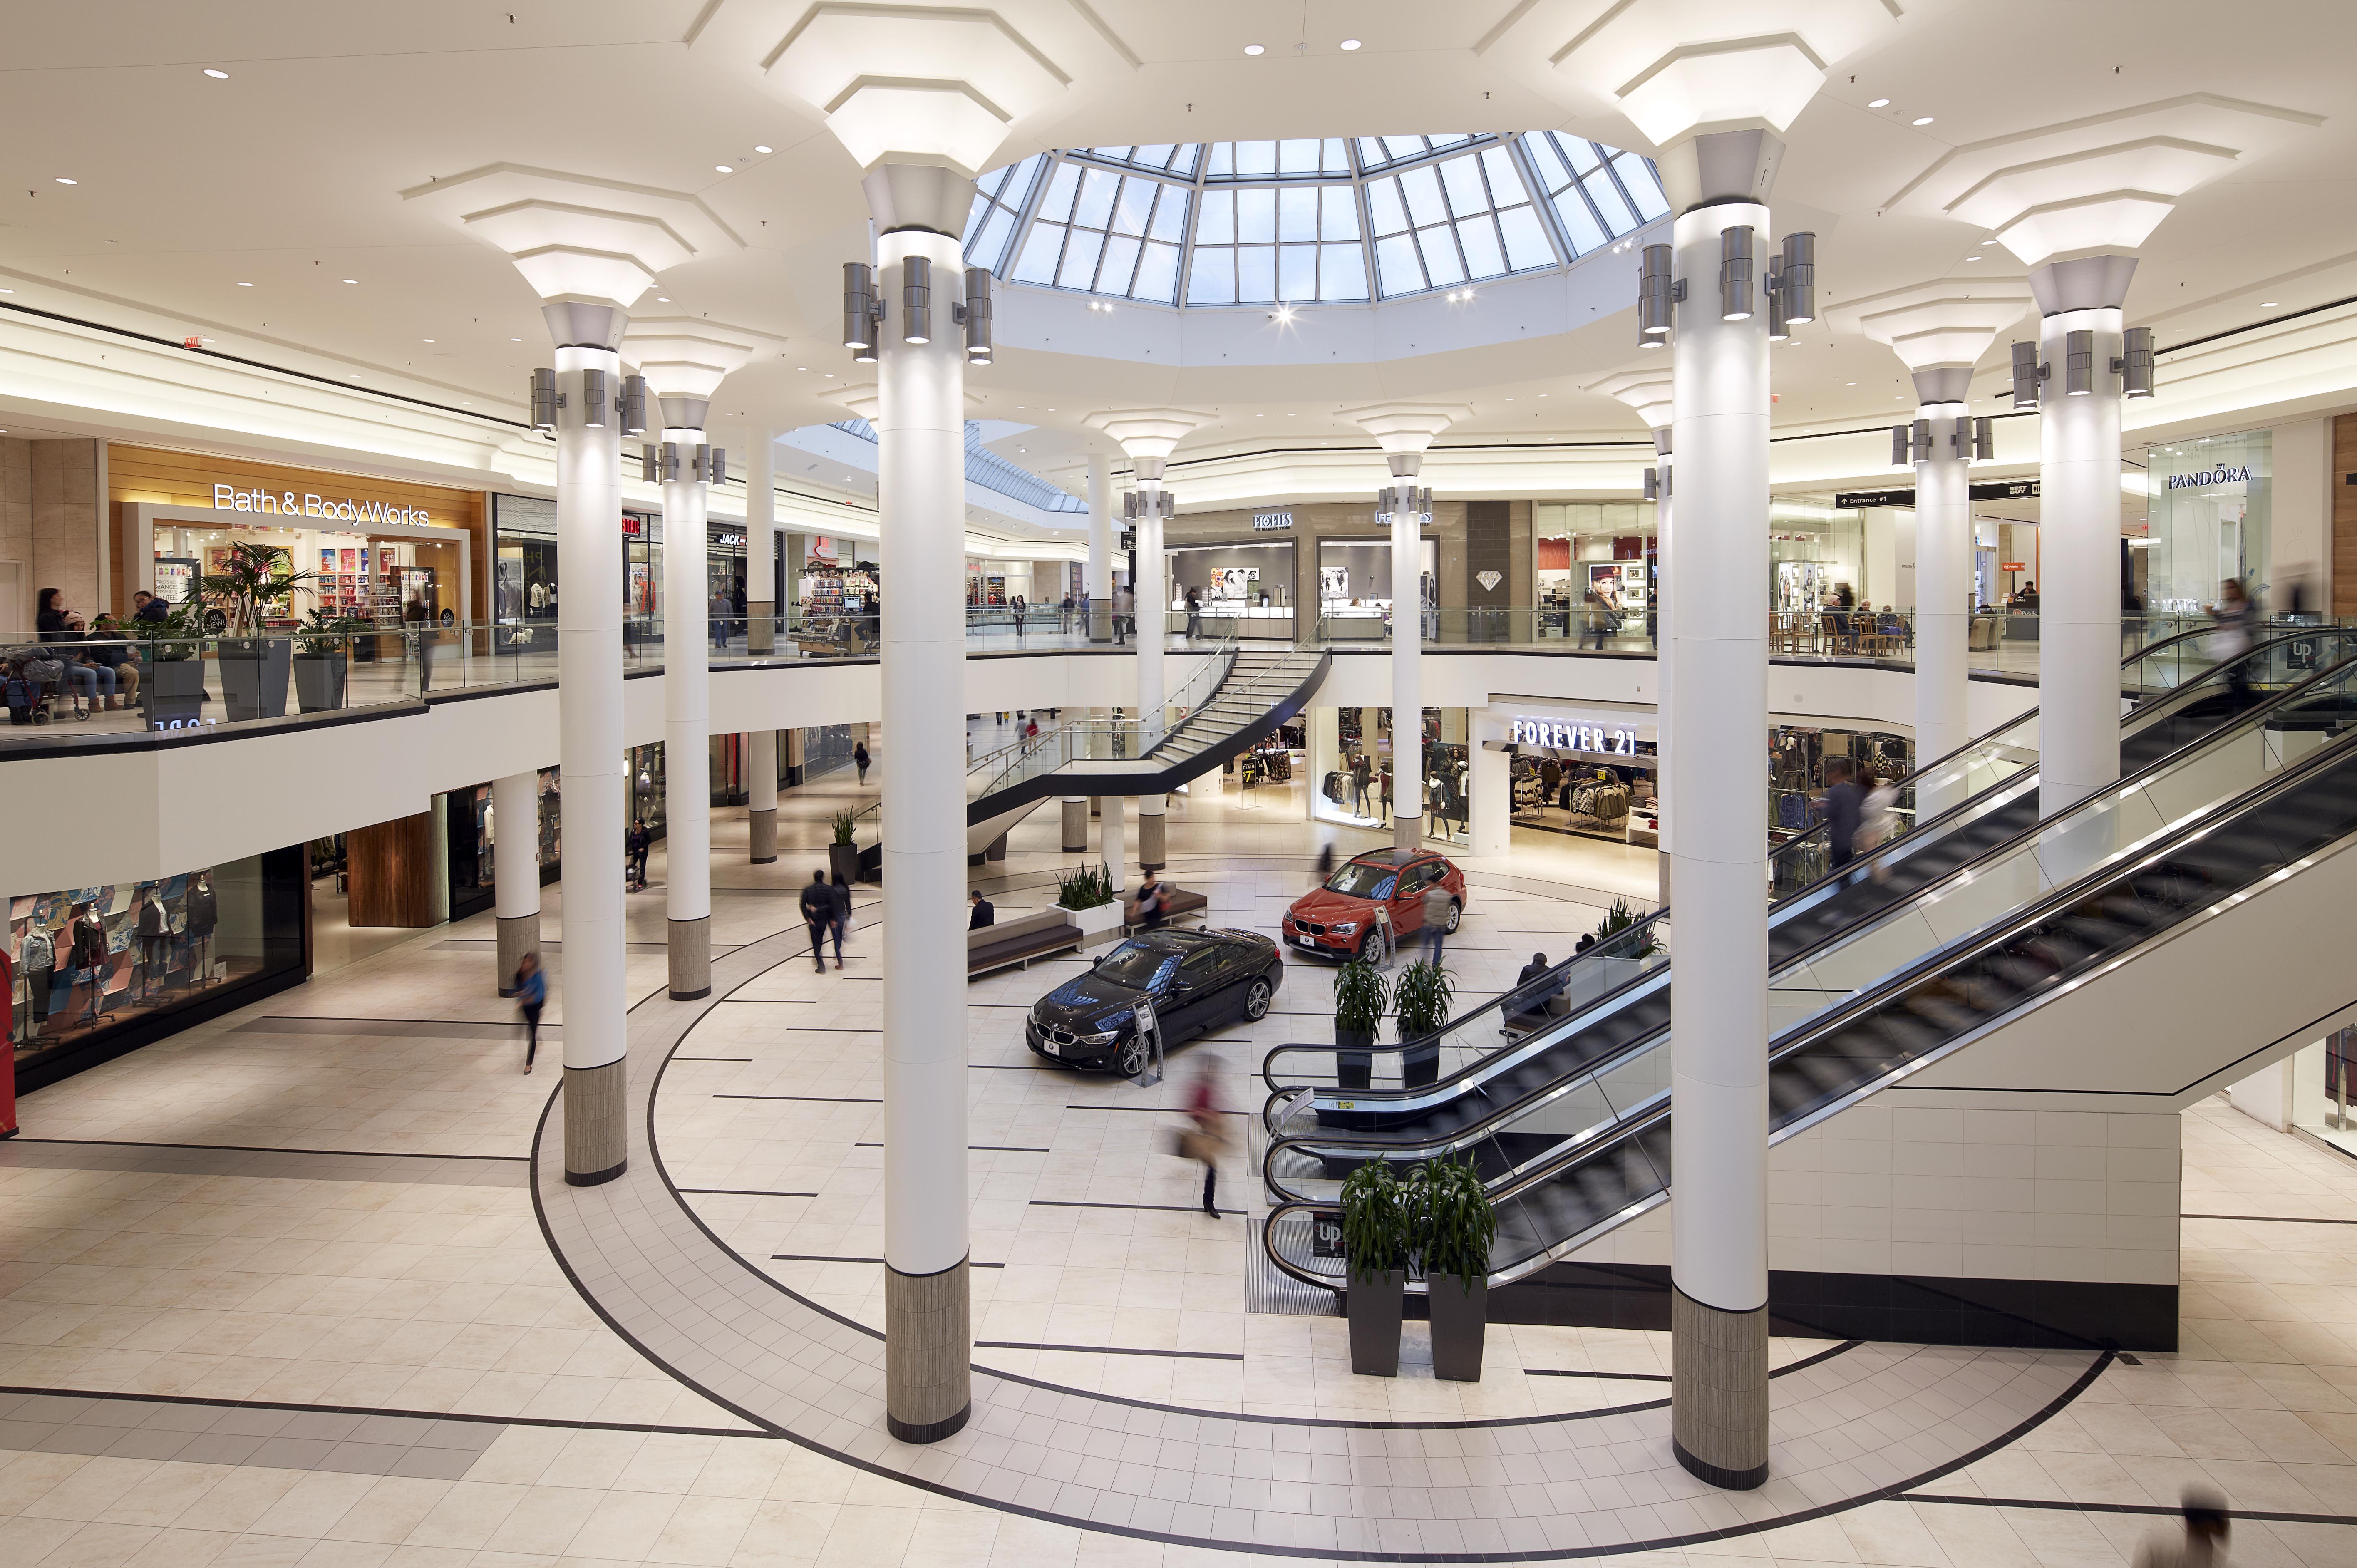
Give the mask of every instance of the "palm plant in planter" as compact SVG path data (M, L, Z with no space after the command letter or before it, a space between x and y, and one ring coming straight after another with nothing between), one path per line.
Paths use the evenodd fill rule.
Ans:
M300 713L332 711L343 707L353 635L372 629L371 623L355 618L324 615L316 608L296 638L296 650L294 661L294 682Z
M1398 1366L1405 1282L1414 1239L1406 1191L1388 1164L1379 1158L1360 1165L1344 1180L1340 1191L1342 1244L1346 1267L1345 1302L1353 1373L1395 1377Z
M1356 958L1342 962L1333 978L1334 1026L1340 1086L1346 1089L1362 1089L1370 1086L1372 1047L1387 1007L1389 986L1385 978L1371 962Z
M830 871L846 885L858 881L859 863L856 834L856 813L848 808L833 814L829 819L832 839L829 853Z
M1498 1220L1484 1183L1472 1163L1443 1160L1418 1167L1411 1178L1409 1198L1426 1289L1436 1378L1480 1381L1486 1329L1486 1283Z
M239 540L227 546L218 572L200 576L198 589L225 613L228 619L217 646L229 717L234 719L280 716L284 711L293 649L285 640L261 637L264 609L317 575L291 569L291 559L284 548Z
M1420 961L1405 967L1394 984L1394 1000L1398 1037L1403 1044L1418 1041L1403 1051L1403 1080L1409 1088L1432 1083L1437 1079L1440 1045L1438 1036L1446 1026L1453 1001L1453 988L1446 971L1437 964Z

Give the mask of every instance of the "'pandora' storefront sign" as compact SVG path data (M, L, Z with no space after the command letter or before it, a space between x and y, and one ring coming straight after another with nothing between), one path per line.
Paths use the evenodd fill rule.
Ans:
M378 501L328 499L316 494L270 490L263 489L242 489L224 482L213 486L213 505L216 510L283 515L332 521L430 526L430 515L425 509Z
M2233 466L2188 473L2170 474L2168 478L2168 489L2208 488L2232 484L2247 484L2252 478L2248 466Z

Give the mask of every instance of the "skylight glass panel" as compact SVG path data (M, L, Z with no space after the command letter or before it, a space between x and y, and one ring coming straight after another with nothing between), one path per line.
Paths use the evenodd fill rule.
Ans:
M1015 164L985 174L976 183L976 193L962 239L965 263L998 270L1004 266L1023 204L1028 199L1047 155L1037 155Z
M1042 195L1033 224L1008 274L1013 281L1174 304L1180 248L1190 192L1188 188L1111 169L1066 162L1059 165Z
M1559 133L1548 133L1523 140L1575 254L1584 254L1634 231L1646 222L1666 214L1669 207L1652 165L1641 156Z

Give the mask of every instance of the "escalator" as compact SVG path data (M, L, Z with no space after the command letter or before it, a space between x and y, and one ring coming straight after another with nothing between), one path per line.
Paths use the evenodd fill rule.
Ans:
M1408 1138L1439 1134L1480 1120L1566 1076L1577 1074L1667 1026L1669 941L1674 911L1664 908L1544 974L1461 1015L1433 1037L1374 1049L1371 1090L1341 1090L1332 1046L1291 1044L1270 1051L1264 1064L1268 1124L1308 1112L1319 1126L1393 1130ZM1917 826L1852 864L1853 880L1794 873L1793 862L1824 859L1822 826L1778 847L1769 858L1775 899L1769 932L1771 973L1941 882L2037 825L2036 712L2032 710L1901 780L1901 811L1918 810ZM2264 640L2237 660L2214 665L2201 654L2205 633L2180 634L2123 661L2123 692L2146 693L2123 724L2123 773L2133 778L2183 752L2239 716L2246 723L2314 681L2317 670L2357 654L2357 630L2306 628Z
M2213 976L2156 947L2201 922L2224 919L2302 875L2322 875L2337 889L2357 874L2337 850L2357 841L2357 660L2316 676L2264 716L2223 726L2164 768L2106 788L1959 876L1774 978L1783 1012L1769 1040L1770 1140L1778 1143L2054 1000L2075 996L2084 1015L2125 1004L2100 987L2212 989ZM1671 1195L1669 1032L1663 1030L1454 1133L1417 1138L1322 1130L1276 1139L1264 1165L1274 1193L1286 1198L1268 1217L1264 1241L1275 1266L1302 1283L1339 1288L1342 1265L1330 1244L1333 1189L1341 1173L1368 1159L1470 1158L1484 1173L1501 1219L1491 1283L1510 1285ZM2221 1063L2267 1043L2274 1023L2253 1021L2254 1038L2213 1041Z

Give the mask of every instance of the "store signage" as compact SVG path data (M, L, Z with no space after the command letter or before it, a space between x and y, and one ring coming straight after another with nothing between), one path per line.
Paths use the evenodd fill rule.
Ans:
M2247 466L2236 466L2169 476L2167 488L2170 489L2198 489L2232 484L2247 484L2252 477Z
M746 536L741 533L718 532L713 535L711 541L713 544L726 548L742 548L746 542Z
M1281 511L1257 512L1252 516L1252 525L1254 532L1290 530L1294 525L1294 518L1290 510Z
M1511 722L1509 739L1512 744L1539 746L1554 749L1635 756L1638 736L1634 728L1519 716Z
M1836 492L1834 503L1835 509L1844 510L1887 507L1913 507L1916 503L1916 490L1910 487L1866 491ZM2037 499L2040 494L2040 481L2035 480L1975 482L1968 485L1967 499L1974 501Z
M640 535L643 531L641 521L634 516L625 514L622 520L622 532L627 537L636 537Z
M430 525L427 510L378 501L361 501L350 499L338 499L288 490L281 493L257 488L247 491L224 482L213 485L213 505L216 510L286 515L329 521L383 524Z
M2003 572L2021 572L2028 569L2027 564L2022 562L2000 562L1999 570Z

